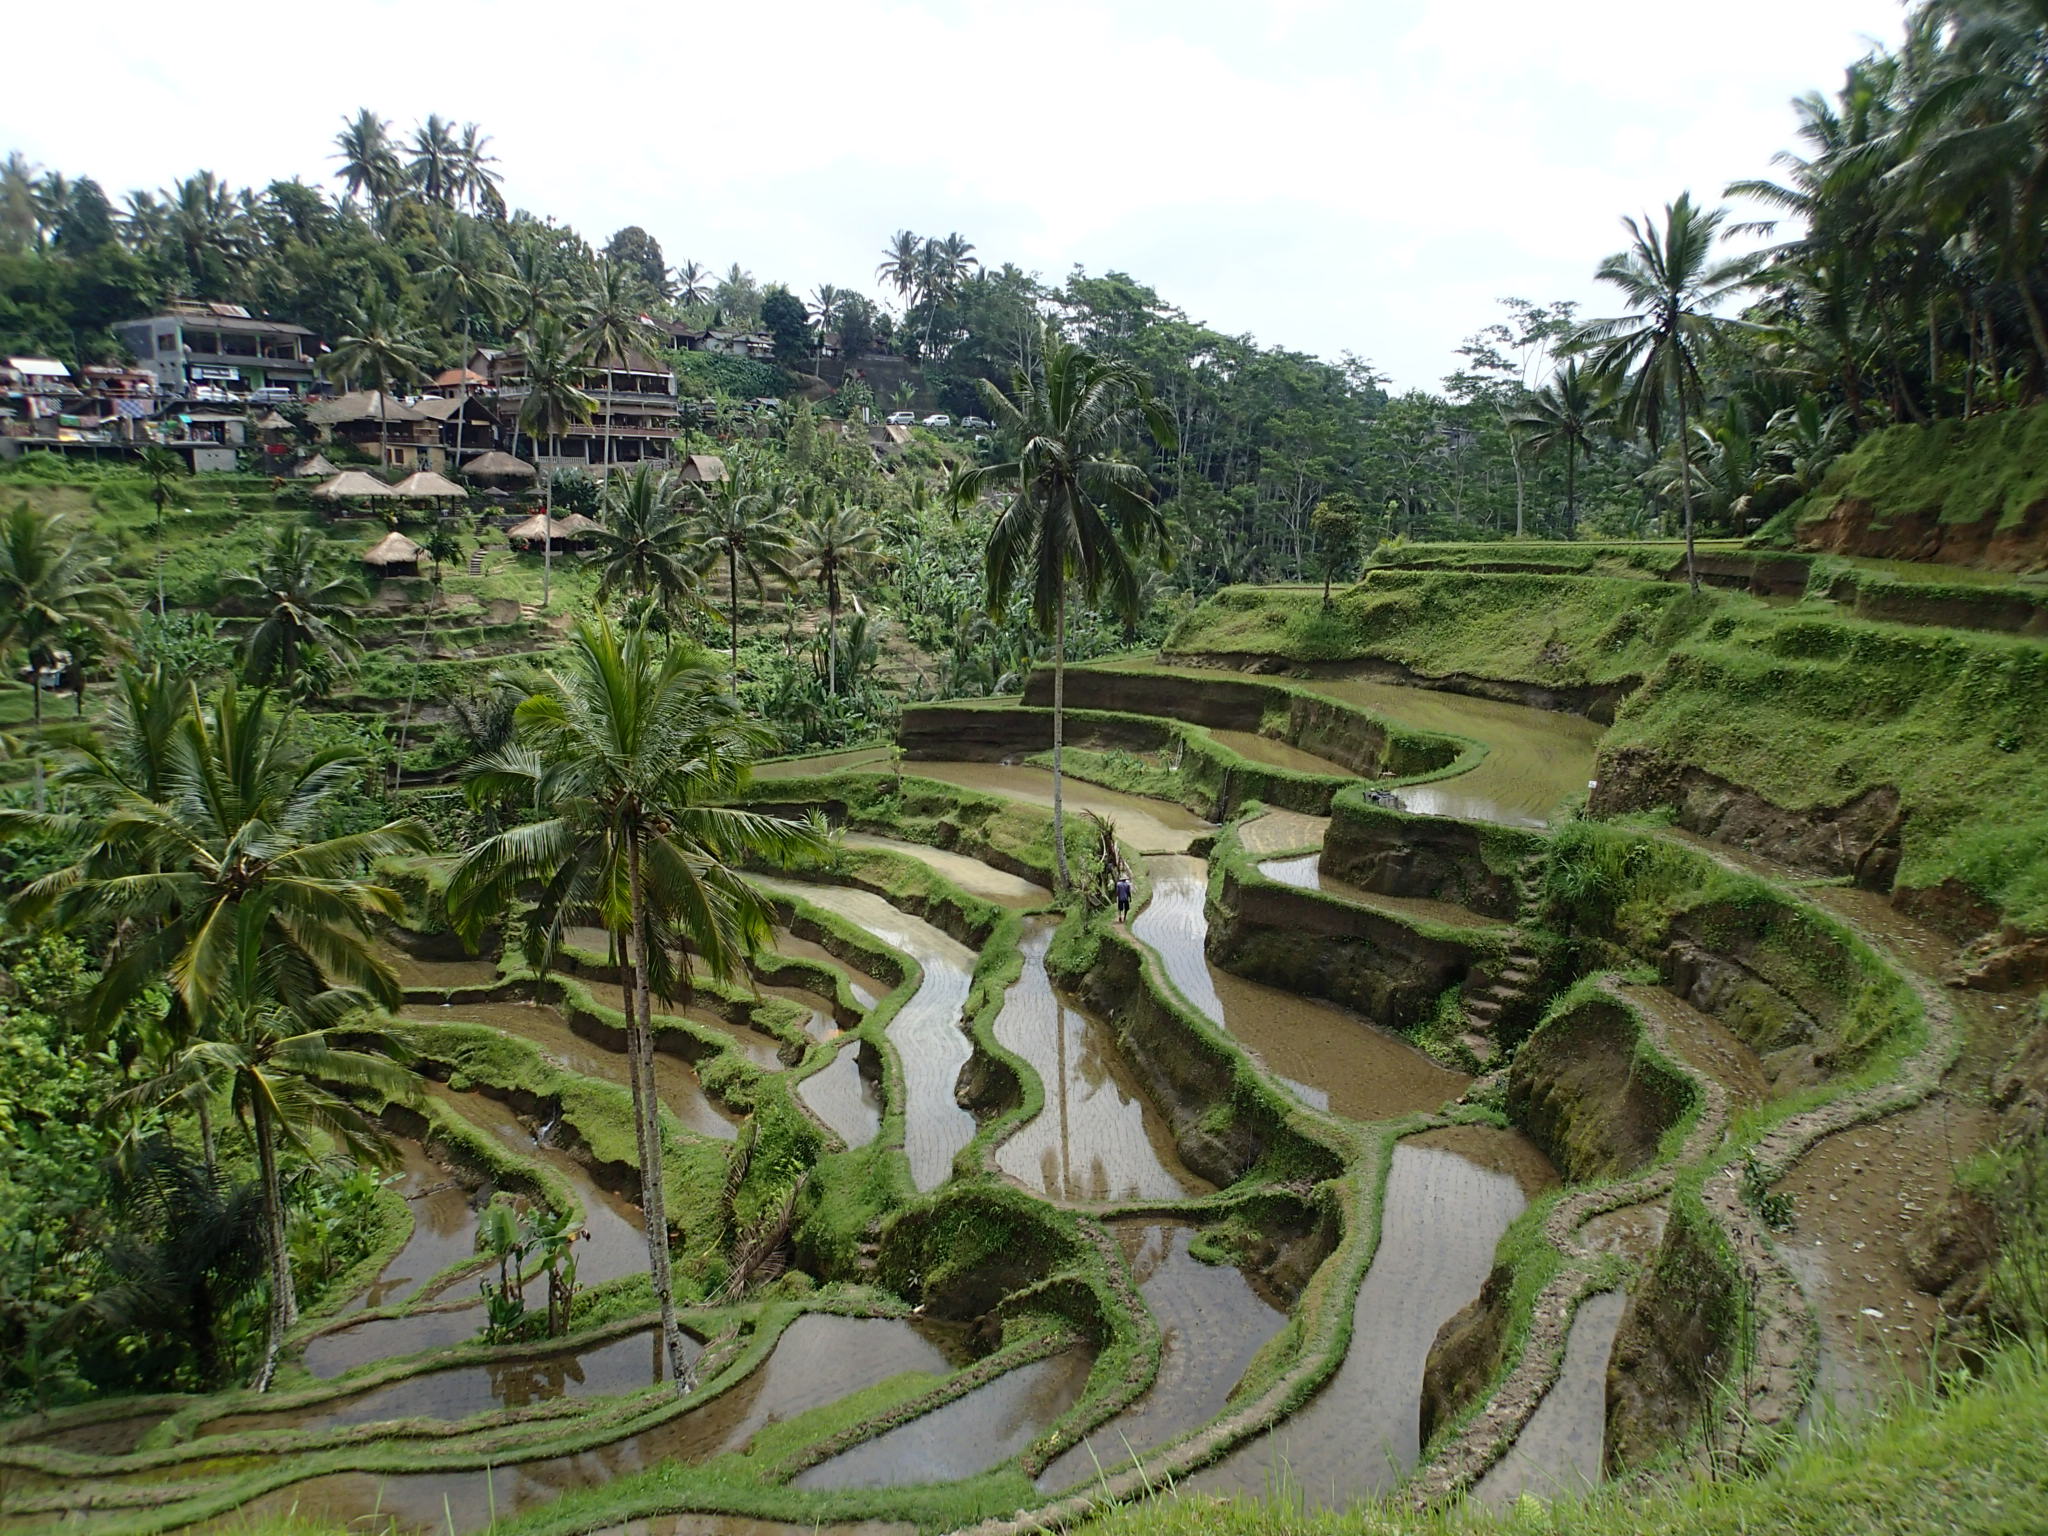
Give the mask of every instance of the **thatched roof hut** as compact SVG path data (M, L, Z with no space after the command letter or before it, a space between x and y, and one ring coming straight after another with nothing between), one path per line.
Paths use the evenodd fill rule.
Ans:
M394 529L363 554L363 562L386 577L417 576L420 559L425 552L422 546Z
M693 453L684 456L678 461L677 472L678 478L689 483L713 483L725 481L728 472L721 458L715 455Z
M461 486L436 472L423 470L415 472L399 482L393 489L400 494L416 499L467 499L469 493Z
M506 536L509 542L537 545L545 543L560 545L568 541L570 534L561 522L548 517L544 514L536 514L506 530Z
M468 478L486 480L534 480L538 473L534 466L503 451L493 450L481 454L464 465L459 472Z
M330 479L312 490L310 494L316 498L333 501L367 498L401 498L403 493L362 470L345 470L337 473Z
M562 537L577 542L582 542L590 531L602 529L600 523L580 513L572 513L555 521Z
M291 471L294 477L302 478L326 479L338 474L338 468L324 454L316 453Z

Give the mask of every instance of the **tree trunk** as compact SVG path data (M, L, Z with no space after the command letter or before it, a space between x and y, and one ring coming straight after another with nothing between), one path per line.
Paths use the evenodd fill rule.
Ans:
M259 1160L266 1254L269 1264L271 1293L265 1350L253 1387L265 1392L271 1384L286 1332L297 1323L298 1313L285 1232L281 1183L267 1098L259 1092L253 1096L253 1132Z
M551 601L552 545L553 541L552 494L553 487L552 470L544 470L543 531L544 572L542 607L547 608ZM556 434L550 432L548 457L552 461L556 456Z
M1690 478L1688 418L1682 378L1677 391L1679 467L1687 578L1692 595L1697 596L1701 589L1696 565L1693 515Z
M389 467L388 434L388 385L379 388L380 448L380 468L388 472Z
M1052 770L1053 780L1052 830L1055 847L1057 877L1060 894L1065 894L1071 886L1064 830L1062 778L1064 683L1064 646L1066 622L1066 594L1063 586L1057 602L1054 650L1054 684Z
M640 848L636 840L629 848L630 899L633 924L633 1015L628 1044L635 1084L636 1119L645 1122L640 1139L642 1150L642 1204L648 1240L651 1274L660 1314L661 1331L673 1381L679 1394L688 1389L687 1367L675 1308L666 1222L658 1099L654 1081L647 935Z
M1575 478L1576 458L1576 444L1568 437L1566 441L1567 465L1567 493L1565 535L1568 542L1576 538Z
M737 549L728 543L729 620L730 650L732 680L736 690L738 669L737 656L737 637L738 627L737 606L738 602L737 585Z
M196 1102L195 1106L201 1138L203 1165L210 1179L218 1175L215 1139L211 1124L211 1112L203 1094Z
M828 605L828 692L836 698L837 692L836 675L838 602L835 595Z

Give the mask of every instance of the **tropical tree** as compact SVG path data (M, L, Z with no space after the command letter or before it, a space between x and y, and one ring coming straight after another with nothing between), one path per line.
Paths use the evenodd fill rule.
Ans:
M126 627L129 616L128 601L114 582L106 553L98 540L60 514L45 514L24 500L0 513L0 654L25 649L29 665L33 722L41 726L42 694L37 671L51 660L52 645L67 630L88 625L111 636Z
M610 477L604 486L602 527L593 530L586 559L600 570L599 598L604 601L622 591L653 599L663 611L672 611L686 603L700 603L698 569L701 563L698 528L685 501L685 485L671 472L655 464L640 464L627 478Z
M305 694L317 687L320 676L354 656L355 607L368 601L368 590L356 572L336 569L327 541L302 524L288 524L276 530L255 570L226 572L220 579L221 596L258 606L260 615L241 645L243 678L252 687L267 688L281 682L290 690Z
M457 418L457 450L464 446L473 329L480 320L488 331L494 321L502 283L498 247L470 221L456 219L436 245L433 262L424 273L435 296L443 323L458 331L463 341L458 394L465 412Z
M863 511L841 503L822 513L800 520L793 545L797 559L791 573L798 582L814 582L823 590L828 610L828 693L838 694L838 624L845 584L865 579L879 562L879 530Z
M268 1386L282 1338L298 1316L284 1227L280 1147L311 1149L316 1132L363 1153L379 1144L375 1127L342 1093L353 1087L400 1099L416 1093L416 1082L396 1065L399 1046L356 1017L371 1003L396 1007L400 986L376 947L372 921L400 916L401 897L365 876L376 859L424 850L429 835L413 820L333 837L320 835L330 804L361 768L352 749L300 750L292 720L273 715L264 695L244 703L230 685L208 709L192 691L165 748L162 783L154 788L96 747L84 749L61 780L102 811L92 818L0 811L0 838L28 834L82 839L79 861L27 886L13 905L17 920L35 920L55 909L67 925L98 925L119 935L94 997L104 1019L166 980L190 1028L189 1042L124 1100L140 1105L198 1107L225 1097L251 1136L259 1163L271 1281L269 1339L255 1385Z
M331 378L356 383L367 377L378 394L380 466L390 465L388 400L394 386L422 379L429 358L421 336L401 308L374 284L366 290L346 333L338 339L322 366Z
M1170 418L1154 399L1145 375L1129 362L1099 358L1046 327L1037 373L1014 375L1012 398L984 381L982 391L1003 444L1003 459L967 470L954 481L954 503L964 506L991 492L1009 494L987 538L985 569L990 617L1000 617L1013 590L1028 579L1033 620L1053 641L1053 835L1060 886L1069 886L1062 795L1065 649L1070 592L1091 603L1105 597L1116 612L1134 618L1139 594L1138 562L1151 547L1166 555L1164 522L1152 499L1150 482L1141 467L1114 456L1122 440L1141 424L1158 445L1169 448L1175 439Z
M675 303L684 308L696 308L708 303L713 291L713 274L695 260L689 260L675 268Z
M627 263L602 257L597 263L579 312L574 343L604 382L604 410L605 464L608 471L615 457L611 426L614 392L606 372L613 367L631 368L633 351L647 345L652 331L644 311L645 296L637 271Z
M1643 430L1655 453L1663 440L1667 410L1675 417L1675 438L1684 454L1690 441L1689 423L1703 409L1702 351L1715 335L1758 328L1749 322L1713 314L1712 309L1751 283L1755 264L1746 258L1716 260L1714 247L1727 210L1700 208L1685 193L1666 207L1662 226L1630 217L1623 220L1631 235L1631 248L1606 258L1595 276L1619 289L1628 314L1586 322L1579 330L1577 346L1590 350L1594 369L1615 386L1624 423ZM1692 476L1679 475L1688 580L1695 595L1700 590L1694 548Z
M404 173L395 147L389 137L389 123L365 108L347 122L334 141L342 166L339 173L351 196L366 196L373 210L381 208L403 185Z
M1557 368L1550 380L1525 398L1519 411L1510 418L1510 429L1522 435L1534 457L1542 458L1561 447L1565 456L1565 502L1564 537L1576 538L1577 466L1580 455L1591 452L1595 434L1606 429L1613 417L1611 398L1603 377L1569 357Z
M743 864L816 850L817 840L805 826L731 806L755 756L773 746L773 732L724 692L716 669L682 646L663 650L643 631L620 636L608 622L580 623L562 659L516 709L514 743L475 761L464 777L472 802L517 804L536 816L468 849L449 881L448 904L461 932L471 939L516 900L537 896L528 931L528 957L545 971L569 923L594 922L609 932L630 976L627 1052L641 1177L641 1202L663 1337L679 1391L687 1379L675 1309L662 1174L662 1130L653 1064L652 998L687 996L691 972L672 957L684 944L712 977L732 977L768 935L769 911L738 871Z
M158 613L161 618L166 612L163 569L165 552L163 546L166 509L172 484L186 473L185 461L170 449L150 443L139 450L139 466L149 483L149 493L156 512L154 528Z
M499 158L487 152L492 137L482 132L479 124L472 122L464 125L459 141L456 160L457 190L476 212L490 218L502 220L507 210L497 185L502 175L493 169Z
M462 148L454 124L434 113L415 129L411 145L412 157L406 169L412 185L425 200L446 206L453 204L463 181Z
M555 458L559 436L572 425L590 419L596 403L580 387L583 375L580 351L566 323L558 315L542 314L518 338L523 361L523 393L518 402L517 424L536 444L545 436L550 461ZM553 541L551 534L543 540L543 609L550 601ZM551 525L554 500L554 476L551 468L544 473L544 516Z
M883 251L883 260L876 269L876 277L890 286L902 300L918 288L924 268L924 242L912 231L906 229L897 231Z
M793 580L790 567L796 557L790 534L786 486L745 460L732 466L727 478L710 488L701 517L700 571L724 560L728 587L731 672L736 684L738 676L738 608L741 576L747 577L759 601L765 598L765 580L770 573L786 583Z

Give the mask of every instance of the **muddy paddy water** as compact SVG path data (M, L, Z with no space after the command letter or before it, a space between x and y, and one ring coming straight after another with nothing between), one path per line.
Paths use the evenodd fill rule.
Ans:
M598 1185L583 1162L558 1148L536 1143L532 1132L508 1106L480 1094L453 1092L438 1084L429 1084L429 1092L469 1122L524 1157L549 1166L563 1179L582 1206L587 1237L577 1247L579 1285L589 1286L642 1270L646 1261L644 1229L635 1206ZM395 1318L373 1319L317 1336L307 1343L303 1361L311 1374L323 1380L368 1363L473 1339L482 1334L481 1298L445 1310L419 1311ZM538 1278L528 1284L528 1305L534 1305L546 1281Z
M1022 909L1044 905L1050 901L1050 892L1044 887L1022 877L1007 873L968 855L920 843L847 830L839 839L847 849L890 852L924 863L968 893L1005 906Z
M1386 1188L1379 1244L1356 1300L1352 1341L1337 1371L1307 1406L1191 1481L1198 1491L1260 1498L1285 1485L1313 1507L1340 1508L1391 1485L1412 1468L1419 1454L1419 1397L1429 1350L1443 1323L1477 1296L1492 1265L1498 1240L1533 1195L1555 1183L1555 1174L1533 1144L1520 1134L1459 1126L1403 1139L1395 1148Z
M1051 1494L1091 1481L1136 1456L1141 1465L1149 1452L1219 1414L1256 1352L1284 1325L1287 1315L1232 1266L1204 1264L1188 1252L1197 1228L1172 1222L1118 1222L1113 1229L1141 1293L1161 1329L1161 1357L1154 1383L1134 1405L1054 1460L1036 1481L1040 1492Z
M1181 854L1151 858L1152 899L1132 920L1132 934L1157 954L1169 979L1187 1000L1240 1042L1313 1105L1357 1120L1378 1120L1435 1108L1462 1093L1469 1079L1439 1065L1404 1039L1336 1006L1236 977L1210 964L1205 954L1207 864Z
M441 960L420 958L394 946L386 946L380 950L381 956L391 967L402 987L408 990L431 990L492 986L501 979L497 963L484 959Z
M1195 837L1214 830L1214 826L1171 802L1130 795L1084 783L1069 776L1063 779L1062 800L1068 813L1077 816L1091 810L1114 822L1120 838L1133 849L1143 853L1184 852ZM905 772L1048 809L1052 803L1051 771L1028 765L916 760L905 763Z
M999 1167L1024 1185L1057 1201L1084 1202L1182 1199L1209 1192L1213 1187L1180 1164L1170 1129L1144 1096L1109 1028L1056 993L1045 968L1045 956L1055 927L1051 919L1030 919L1022 937L1023 971L1007 993L994 1027L997 1041L1029 1062L1044 1086L1044 1105L1036 1116L1004 1141L996 1154Z
M1371 908L1414 921L1469 929L1497 929L1509 926L1504 920L1492 918L1455 904L1423 898L1392 896L1368 891L1321 872L1318 853L1298 857L1268 860L1256 866L1261 874L1281 884L1324 893L1357 905Z
M974 1119L954 1098L959 1071L971 1055L971 1045L960 1023L976 959L974 953L938 929L865 890L761 876L755 882L774 894L802 899L837 914L918 961L924 972L922 984L886 1027L902 1063L906 1089L905 1148L916 1188L921 1192L935 1188L950 1175L953 1156L973 1138Z
M798 1084L798 1094L804 1104L851 1148L866 1146L879 1132L884 1108L880 1064L866 1044L855 1039L841 1046L833 1060Z
M530 1042L549 1060L566 1071L624 1087L629 1086L626 1056L578 1035L559 1010L548 1004L508 1001L492 1003L459 1002L448 1006L410 1005L401 1013L404 1019L421 1024L463 1023L482 1025ZM659 1049L654 1056L657 1091L661 1101L685 1128L702 1135L728 1141L736 1137L738 1117L722 1109L705 1093L687 1062Z
M1214 740L1252 762L1299 772L1332 776L1355 777L1355 773L1335 762L1308 752L1286 742L1252 732L1211 727L1209 734Z
M762 1366L718 1397L649 1429L588 1452L484 1469L425 1474L330 1474L292 1485L242 1507L234 1518L249 1521L296 1511L301 1518L340 1525L380 1515L404 1530L467 1533L556 1499L569 1492L640 1472L671 1460L695 1464L744 1447L758 1431L909 1371L939 1377L967 1362L956 1331L906 1320L861 1319L809 1313L792 1323ZM717 1530L713 1516L701 1527L685 1525L683 1529Z
M370 1285L340 1308L341 1313L399 1305L414 1298L434 1276L474 1255L475 1220L468 1188L451 1172L431 1158L418 1142L409 1139L398 1142L400 1165L395 1189L405 1198L414 1223L407 1240Z
M813 941L801 938L778 925L773 930L775 952L788 958L809 960L845 975L855 1002L863 1009L870 1008L893 988L870 974L840 959ZM797 990L763 987L764 992L776 993Z
M1527 1493L1548 1500L1582 1493L1602 1480L1607 1366L1626 1302L1626 1294L1617 1288L1584 1299L1574 1315L1559 1376L1504 1457L1479 1480L1473 1496L1490 1505L1503 1505Z

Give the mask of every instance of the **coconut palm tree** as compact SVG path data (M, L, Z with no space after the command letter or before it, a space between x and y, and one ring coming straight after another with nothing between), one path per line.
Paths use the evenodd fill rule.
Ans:
M438 303L443 323L460 332L463 341L459 395L465 413L457 417L457 454L464 448L473 328L480 320L488 331L494 322L502 281L497 245L485 236L474 223L457 218L436 245L433 264L423 274Z
M797 560L791 574L799 581L815 582L823 589L828 609L828 692L837 695L838 623L845 583L866 579L880 559L878 546L879 530L865 512L842 503L819 515L806 516L798 524L794 541Z
M507 264L500 278L500 316L510 333L516 335L532 328L541 318L563 307L569 296L559 276L552 255L538 238L524 238L509 242Z
M373 212L381 208L403 186L403 169L389 135L389 123L365 108L348 121L334 140L342 167L339 173L351 196L366 196Z
M339 338L323 364L323 370L334 379L359 384L366 376L378 394L381 466L390 465L388 400L394 385L416 382L424 376L429 354L414 324L379 286L368 287L345 335Z
M648 344L653 330L646 317L638 274L627 264L600 257L579 310L574 345L586 356L592 369L604 380L604 407L605 465L608 472L614 460L614 444L611 429L613 392L608 370L615 366L630 368L632 352Z
M1580 453L1590 453L1595 434L1612 422L1612 404L1605 380L1573 358L1563 361L1549 381L1526 397L1519 411L1510 418L1509 427L1522 435L1537 458L1562 447L1566 464L1565 537L1570 540L1576 533L1576 467Z
M245 704L228 685L209 709L191 691L163 752L161 784L151 786L127 763L91 746L64 772L63 782L101 810L93 818L0 811L0 838L26 834L82 839L78 862L30 884L14 902L13 916L30 922L55 909L65 923L115 932L117 944L95 993L103 1019L167 980L191 1035L162 1072L133 1089L136 1103L197 1107L226 1096L255 1143L263 1187L272 1290L268 1347L255 1384L267 1387L282 1337L296 1319L277 1155L281 1143L304 1145L315 1130L359 1149L374 1137L339 1089L363 1086L389 1097L407 1097L417 1086L393 1064L394 1044L352 1021L345 1049L335 1029L370 1003L396 1007L399 983L376 949L372 921L400 916L402 898L365 877L376 859L424 850L430 839L421 824L406 820L332 838L318 835L330 803L361 771L358 753L341 747L308 754L295 745L295 721L273 715L263 695Z
M664 610L671 611L686 603L701 605L699 570L701 559L698 528L685 502L686 488L671 472L655 464L640 464L628 478L609 478L603 488L603 526L591 532L592 545L585 558L600 570L599 600L603 601L620 592L651 598Z
M498 157L487 152L492 137L482 132L478 123L464 124L459 141L456 160L457 191L478 214L497 220L504 219L506 208L498 186L502 175L491 168L498 163Z
M902 300L918 287L923 269L925 242L908 229L897 231L882 252L884 259L876 268L876 278L889 285Z
M999 618L1016 586L1028 579L1034 622L1053 639L1053 833L1059 883L1068 886L1061 775L1066 624L1071 592L1092 603L1105 596L1118 614L1134 616L1140 592L1138 562L1150 548L1166 556L1164 522L1152 500L1150 480L1138 466L1114 456L1121 440L1141 425L1162 448L1170 448L1175 438L1169 414L1153 400L1145 373L1127 362L1098 358L1046 326L1038 373L1015 375L1012 399L984 380L981 387L1007 457L963 472L953 484L954 502L962 507L991 492L1009 493L988 537L985 559L989 614Z
M676 291L675 302L682 308L695 308L708 303L713 291L711 272L693 259L675 268Z
M818 841L803 825L729 806L756 756L773 745L773 732L723 691L717 670L682 646L662 650L642 631L620 636L608 622L581 623L560 662L516 709L514 743L473 763L464 781L473 803L517 802L538 816L469 848L449 881L448 904L469 939L516 901L538 892L527 953L546 970L568 924L593 921L609 931L631 977L627 1051L641 1174L641 1203L664 1340L679 1391L687 1380L675 1312L663 1184L662 1131L653 1065L652 996L685 996L690 972L671 958L684 943L715 978L737 975L749 953L768 938L768 911L737 870L743 864L815 851Z
M570 426L590 418L596 404L580 387L584 374L581 354L567 325L558 315L542 314L518 338L523 360L525 393L518 404L517 425L536 443L545 435L550 461L556 456L558 439ZM553 538L543 539L544 574L542 608L550 604ZM551 467L543 473L544 515L551 522L554 493L554 472Z
M368 589L355 571L335 569L326 540L304 525L287 524L276 531L255 570L226 572L220 579L221 595L260 606L260 618L241 644L243 679L248 685L264 689L281 682L290 690L304 695L316 689L324 675L353 658L356 617L353 608L368 601Z
M1631 247L1604 260L1595 276L1619 289L1629 314L1586 322L1578 331L1574 347L1591 350L1594 369L1614 384L1623 421L1644 431L1655 453L1663 440L1667 409L1675 416L1675 441L1690 443L1689 422L1701 412L1704 394L1699 355L1715 333L1760 329L1750 323L1713 314L1713 308L1752 282L1754 262L1746 258L1715 260L1714 246L1727 210L1700 208L1684 193L1666 208L1662 225L1627 217ZM1700 590L1695 557L1691 476L1679 475L1688 579L1694 594Z
M793 580L790 567L796 556L790 536L786 486L744 460L732 466L727 478L710 488L701 517L700 571L724 560L728 583L731 673L737 684L739 580L748 578L759 600L765 598L765 579L771 574L786 582Z
M411 143L412 157L406 168L410 183L426 201L452 207L461 182L462 172L461 147L454 124L431 113L424 123L416 127Z
M36 672L49 661L52 643L67 630L89 625L111 636L126 628L130 615L126 597L115 583L101 542L61 514L46 514L23 500L0 514L0 655L23 648L29 663L33 723L41 726L42 692Z

